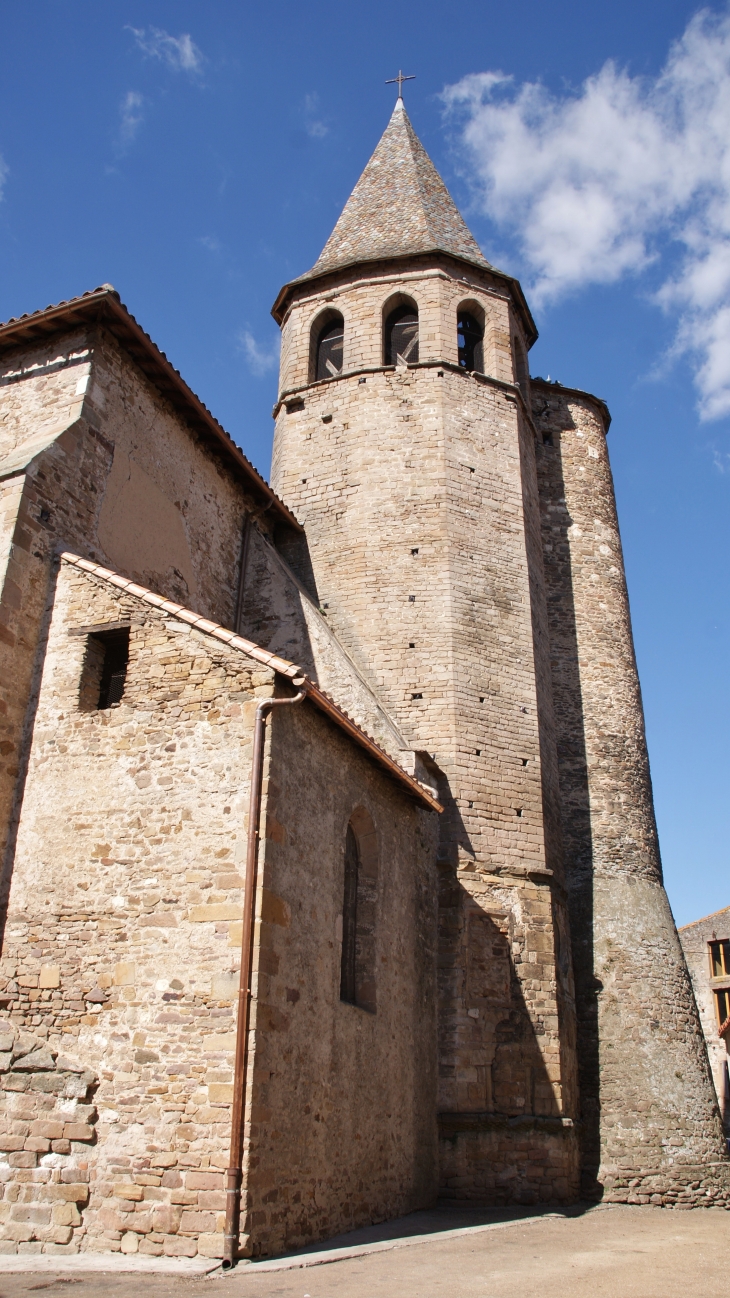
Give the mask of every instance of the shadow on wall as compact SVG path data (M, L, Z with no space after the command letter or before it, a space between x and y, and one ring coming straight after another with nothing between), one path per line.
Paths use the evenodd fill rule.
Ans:
M575 429L569 413L564 407L559 413L546 407L542 413L550 417L550 430L537 454L541 501L551 503L548 519L551 562L546 566L554 703L557 727L562 833L576 999L579 1106L578 1132L581 1173L581 1196L600 1199L604 1190L597 1178L600 1161L600 1121L601 1111L598 1022L598 998L603 986L594 973L593 845L590 812L589 786L570 547L568 533L573 521L564 502L566 494L561 453L561 431Z
M443 772L435 769L439 798L445 809L440 821L439 867L440 1071L441 1107L454 1113L492 1114L508 1118L531 1116L559 1118L559 1111L535 1030L543 1025L532 1019L525 1002L512 955L512 916L507 908L500 914L491 901L489 912L480 905L478 898L461 884L456 873L458 853L475 854L458 807Z
M4 947L4 940L15 861L19 828L39 699L43 669L55 602L60 563L56 557L50 576L45 606L40 623L38 641L35 651L29 700L25 715L18 757L16 782L4 853L0 862L0 953Z

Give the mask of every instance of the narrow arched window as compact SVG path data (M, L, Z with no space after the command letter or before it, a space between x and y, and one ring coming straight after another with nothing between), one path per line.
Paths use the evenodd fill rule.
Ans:
M401 364L416 363L419 358L419 331L418 312L413 305L402 305L391 312L386 321L385 334L385 364Z
M316 380L326 379L338 376L342 370L343 365L344 321L340 315L335 319L330 319L320 331L317 340L315 375Z
M457 318L458 362L460 367L468 371L483 372L483 330L474 315L467 311L459 311Z
M370 814L362 807L357 807L352 813L345 837L340 1000L372 1013L376 1013L376 962L378 895L378 856L377 835Z
M357 1004L357 982L356 975L357 953L357 913L359 862L359 854L357 841L352 825L348 825L346 837L342 937L341 980L340 997L342 1001L352 1004Z

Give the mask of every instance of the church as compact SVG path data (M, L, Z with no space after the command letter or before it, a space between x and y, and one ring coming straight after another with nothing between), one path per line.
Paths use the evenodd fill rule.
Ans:
M282 339L271 483L264 480L108 285L0 325L0 1120L0 1252L57 1254L95 1251L222 1259L272 1255L445 1200L497 1206L605 1201L687 1206L730 1203L730 1164L690 978L662 881L641 700L607 443L610 415L602 399L528 373L536 328L519 282L487 262L415 133L401 100L314 267L281 289L272 308Z

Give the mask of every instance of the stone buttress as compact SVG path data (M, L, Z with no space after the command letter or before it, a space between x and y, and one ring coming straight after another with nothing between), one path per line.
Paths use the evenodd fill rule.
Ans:
M588 394L532 379L532 408L539 431L538 457L565 854L577 1003L581 1106L580 1135L583 1194L640 1202L708 1201L729 1179L722 1129L692 987L663 883L620 537L606 440L609 418L605 405Z

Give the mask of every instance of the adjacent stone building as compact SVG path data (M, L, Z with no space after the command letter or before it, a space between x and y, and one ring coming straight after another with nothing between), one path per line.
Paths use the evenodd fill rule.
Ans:
M600 399L528 376L527 353L537 333L519 284L486 261L414 133L401 102L313 271L283 288L273 309L283 336L271 489L107 287L0 327L0 835L3 855L0 981L0 1247L10 1251L118 1250L187 1255L275 1252L446 1198L493 1203L570 1202L583 1195L668 1204L725 1201L729 1164L692 988L663 887L607 440L609 414Z
M728 1065L728 1042L730 1035L730 906L682 927L679 934L690 974L707 1047L718 1101L722 1115L726 1136L730 1139L730 1077Z

